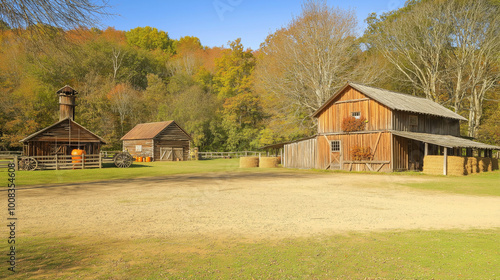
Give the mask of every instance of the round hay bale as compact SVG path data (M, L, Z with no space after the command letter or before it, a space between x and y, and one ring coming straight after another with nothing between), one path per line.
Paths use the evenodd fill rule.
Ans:
M251 168L258 167L259 165L259 157L241 157L240 160L240 168Z
M278 164L278 158L276 157L261 157L259 163L259 167L262 168L276 168Z

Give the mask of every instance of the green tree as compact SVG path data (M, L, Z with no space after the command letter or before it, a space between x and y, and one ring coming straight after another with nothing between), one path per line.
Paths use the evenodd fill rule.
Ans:
M138 27L130 30L126 32L127 42L131 45L136 46L143 49L150 50L160 50L169 53L174 53L175 51L173 45L174 41L170 39L167 32L163 31L147 26L145 27Z
M223 99L231 97L248 90L250 76L254 69L256 62L255 58L250 49L245 51L240 38L239 38L234 41L229 43L230 45L230 49L225 50L223 56L217 59L215 63L216 67L214 76L213 77L213 84L214 92L216 92L219 99Z

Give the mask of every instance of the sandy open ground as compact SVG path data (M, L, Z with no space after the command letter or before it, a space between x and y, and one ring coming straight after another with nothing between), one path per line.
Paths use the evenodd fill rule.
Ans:
M180 175L158 178L140 179L52 186L27 187L18 191L18 206L19 230L36 235L77 235L104 236L118 238L160 238L179 235L244 236L251 238L285 238L354 231L401 230L412 229L492 228L500 227L500 198L445 194L433 192L413 190L400 184L407 182L414 182L432 179L407 176L353 174L227 173L214 173L210 174Z

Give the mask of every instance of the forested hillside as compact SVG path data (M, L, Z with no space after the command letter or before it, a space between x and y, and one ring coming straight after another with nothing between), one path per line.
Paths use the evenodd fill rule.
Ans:
M194 144L202 150L221 151L251 150L264 145L300 138L315 133L315 123L310 114L349 80L430 98L471 120L463 125L463 133L489 143L500 145L500 68L500 14L497 1L410 1L401 9L382 15L372 15L367 19L368 27L362 38L356 35L356 21L352 11L330 8L322 1L309 1L304 4L302 13L268 37L258 50L245 49L238 38L228 43L228 47L206 47L193 33L174 41L166 32L152 27L140 27L127 31L112 29L83 28L66 30L49 26L36 26L44 32L32 32L28 29L11 28L0 21L0 150L20 149L19 139L58 121L57 90L67 84L79 91L75 120L106 140L108 149L121 149L120 138L137 123L174 120L192 135Z

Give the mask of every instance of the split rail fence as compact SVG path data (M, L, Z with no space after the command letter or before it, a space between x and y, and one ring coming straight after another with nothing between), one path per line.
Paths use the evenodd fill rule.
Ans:
M240 152L198 152L199 159L204 159L225 158L237 158L251 156L259 156L260 158L261 152L249 151L242 151Z

